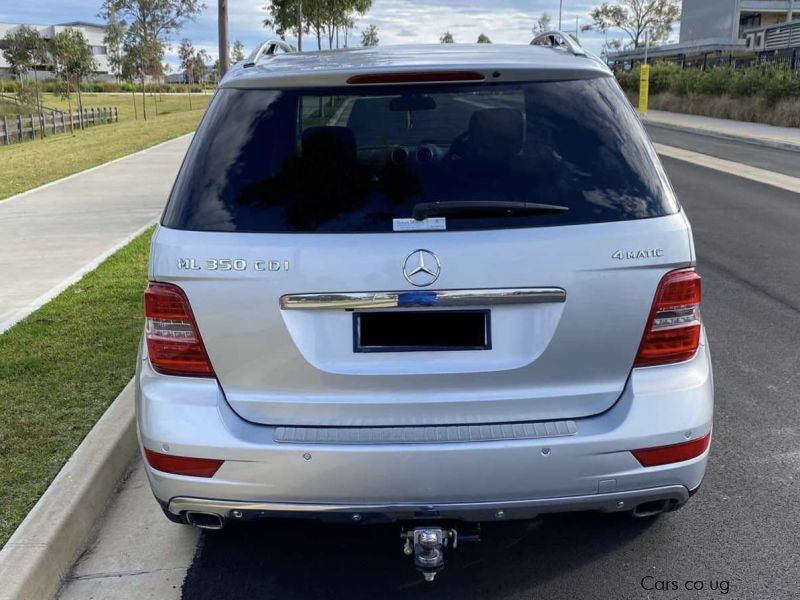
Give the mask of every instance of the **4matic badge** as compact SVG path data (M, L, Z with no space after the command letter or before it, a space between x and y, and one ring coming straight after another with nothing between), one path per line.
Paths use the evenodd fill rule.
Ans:
M193 258L180 258L176 261L178 270L192 270L196 271L200 270L217 271L245 271L250 270L260 272L268 272L289 271L290 267L290 261L286 260L264 260L260 259L249 261L242 259L216 258L210 258L203 261L199 261Z
M614 259L625 260L655 258L664 256L664 249L651 248L653 249L644 249L624 251L625 250L618 250L613 253L611 257Z

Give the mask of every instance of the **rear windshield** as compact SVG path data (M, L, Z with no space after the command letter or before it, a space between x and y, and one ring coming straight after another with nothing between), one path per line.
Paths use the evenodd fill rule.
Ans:
M387 232L399 229L397 219L411 219L414 205L425 202L527 202L563 205L570 210L556 214L448 214L445 229L461 230L562 225L646 218L670 214L678 210L634 112L610 76L589 80L465 86L383 87L313 90L221 89L216 95L195 138L174 187L162 223L169 228L203 231L281 232Z

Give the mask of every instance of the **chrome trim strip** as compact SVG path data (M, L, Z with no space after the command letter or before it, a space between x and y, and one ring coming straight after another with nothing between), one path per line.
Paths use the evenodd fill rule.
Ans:
M294 427L280 426L275 429L274 441L280 443L309 444L421 444L462 443L545 438L569 436L578 434L577 426L573 420L556 421L466 425L391 427Z
M590 495L503 501L439 503L359 504L336 504L284 502L236 501L180 497L173 498L169 503L169 511L177 515L187 511L216 513L227 519L233 509L256 516L271 516L263 513L285 513L306 514L319 517L326 514L350 513L383 515L395 519L421 517L433 514L438 517L457 516L466 520L494 520L497 516L497 510L502 509L504 519L526 518L542 513L594 510L609 512L629 510L642 503L659 500L675 500L679 506L689 500L689 492L682 484L661 487Z
M280 307L284 310L347 310L360 309L422 307L442 307L549 303L563 303L566 299L566 292L563 288L549 287L539 288L505 288L425 291L419 290L380 292L331 293L290 294L281 296Z

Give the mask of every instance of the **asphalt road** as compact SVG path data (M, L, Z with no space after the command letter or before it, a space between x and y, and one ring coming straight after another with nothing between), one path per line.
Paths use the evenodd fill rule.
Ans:
M184 599L327 598L424 598L671 599L738 598L778 600L800 598L800 374L800 195L666 158L665 165L693 225L705 296L703 311L711 342L717 390L716 422L710 464L703 487L686 508L653 520L635 520L617 516L582 514L545 517L532 523L502 523L484 527L483 542L448 552L447 567L433 585L424 583L404 554L395 528L340 528L303 523L260 524L254 527L231 526L220 532L203 533L183 588ZM654 140L795 175L800 164L799 154L651 128Z
M732 161L742 163L791 176L800 177L800 157L799 153L768 147L755 143L744 143L727 139L682 131L650 123L645 126L653 142L702 153Z

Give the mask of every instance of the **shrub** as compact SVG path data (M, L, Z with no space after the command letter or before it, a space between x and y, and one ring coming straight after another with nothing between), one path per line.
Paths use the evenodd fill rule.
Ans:
M674 64L662 62L651 63L650 93L657 94L668 92L679 97L686 97L695 95L721 97L728 96L739 98L761 97L771 105L783 99L795 99L800 97L800 73L793 71L783 64L745 66L732 70L727 66L719 66L702 70L695 68L683 68ZM627 92L638 92L640 68L637 67L629 71L617 71L616 76L623 89Z

